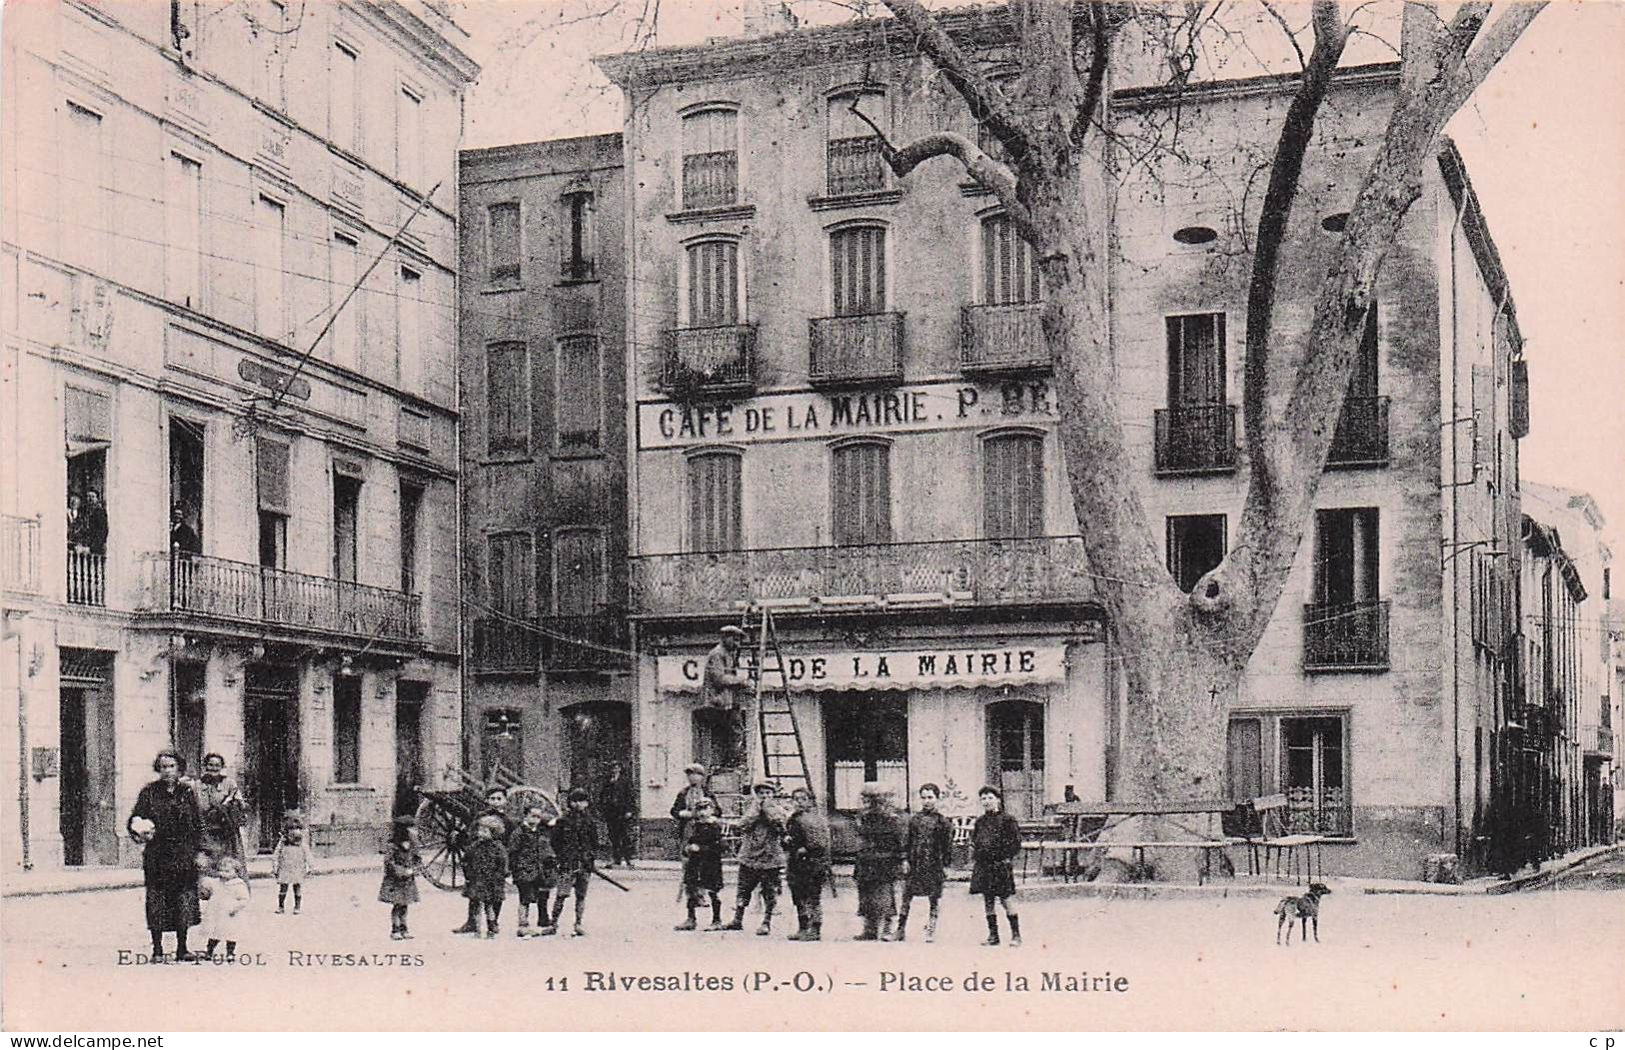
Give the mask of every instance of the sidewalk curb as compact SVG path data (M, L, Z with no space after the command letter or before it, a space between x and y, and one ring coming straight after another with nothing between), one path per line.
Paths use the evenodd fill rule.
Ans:
M1510 880L1492 882L1484 892L1493 895L1499 895L1529 890L1540 889L1560 875L1598 859L1625 849L1625 843L1615 843L1608 845L1589 847L1550 862L1539 871L1525 876L1516 876Z

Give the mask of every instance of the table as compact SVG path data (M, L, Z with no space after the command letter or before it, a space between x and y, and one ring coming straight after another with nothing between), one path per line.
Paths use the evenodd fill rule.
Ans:
M1023 879L1026 875L1026 856L1036 851L1041 872L1044 852L1053 849L1064 853L1063 877L1069 880L1075 875L1078 855L1084 851L1118 848L1134 849L1137 862L1144 865L1145 850L1159 848L1202 850L1202 858L1198 872L1199 884L1212 874L1212 854L1232 844L1230 839L1211 833L1214 819L1233 811L1234 803L1228 800L1207 799L1182 801L1143 801L1123 800L1063 803L1055 808L1059 815L1072 818L1069 836L1065 840L1023 843ZM1152 818L1187 837L1163 840L1099 841L1100 834L1133 818ZM1078 825L1084 817L1102 817L1104 823L1086 839L1078 830ZM1191 817L1206 818L1207 827L1200 830L1191 826ZM1232 876L1235 869L1224 858Z

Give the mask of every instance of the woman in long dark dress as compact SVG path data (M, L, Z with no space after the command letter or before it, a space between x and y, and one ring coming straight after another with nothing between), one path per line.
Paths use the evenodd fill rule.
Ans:
M204 771L197 788L202 824L203 848L213 860L223 856L233 856L241 863L247 863L241 828L246 821L247 807L237 783L225 773L225 758L217 753L210 753L204 757Z
M166 749L157 755L152 766L159 777L141 789L126 828L134 840L144 844L143 868L146 893L145 912L152 943L151 962L164 962L163 933L170 930L176 934L175 960L182 963L193 959L187 948L188 929L201 921L198 894L197 856L203 842L198 798L191 787L180 780L181 761L177 753Z

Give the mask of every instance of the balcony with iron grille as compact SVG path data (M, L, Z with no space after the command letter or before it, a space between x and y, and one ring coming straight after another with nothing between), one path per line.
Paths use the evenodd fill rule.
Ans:
M514 618L488 617L473 620L470 631L468 660L471 672L477 675L536 674L539 664L541 635L534 624Z
M1160 476L1172 476L1231 473L1237 468L1236 406L1220 403L1210 403L1155 410L1155 473Z
M901 311L809 319L809 382L816 387L828 388L877 384L891 385L901 382L903 367L905 316Z
M1350 468L1386 466L1389 460L1389 416L1390 398L1384 397L1345 398L1334 434L1327 461L1327 467Z
M630 667L630 632L625 615L604 614L543 617L539 622L542 666L550 673L627 671Z
M1080 536L1052 536L1014 539L978 539L645 555L632 557L633 618L678 619L736 614L745 603L763 603L781 610L827 613L922 609L1071 605L1094 602L1095 592L1086 564Z
M37 518L27 518L11 515L0 515L0 594L21 597L33 597L40 595L41 573L41 521Z
M746 324L672 329L667 331L663 366L659 385L663 392L678 399L749 395L756 387L755 326Z
M738 156L735 150L684 155L683 160L682 208L690 210L728 207L738 203Z
M1309 671L1381 671L1389 667L1389 601L1364 601L1363 602L1310 604L1304 607L1304 670Z
M1586 755L1612 758L1615 752L1613 725L1606 723L1598 724L1597 723L1583 725L1581 737L1583 751Z
M827 193L833 197L855 195L886 189L888 167L882 155L883 141L877 136L870 135L830 140L827 145Z
M1049 373L1052 366L1041 323L1043 303L1022 303L968 305L961 308L961 370L966 376L996 378Z
M337 641L383 653L412 653L422 648L423 636L419 596L392 589L178 551L142 554L137 614L177 629L259 637Z

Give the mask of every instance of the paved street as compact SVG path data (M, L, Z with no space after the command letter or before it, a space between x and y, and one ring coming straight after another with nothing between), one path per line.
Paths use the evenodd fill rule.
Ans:
M681 916L670 875L637 877L629 894L594 884L585 939L516 940L509 915L502 939L491 943L449 935L464 913L461 898L430 889L411 915L415 941L390 942L386 907L375 902L376 875L319 877L307 887L305 915L274 915L274 888L258 883L240 950L261 956L264 966L120 967L118 951L145 949L139 889L5 900L5 1025L11 1029L598 1027L982 1027L1023 1021L1030 1026L1178 1029L1216 1027L1618 1028L1625 1020L1611 963L1625 947L1625 899L1616 890L1561 888L1501 896L1367 895L1345 889L1323 903L1322 943L1276 948L1273 901L1256 897L1142 900L1081 899L1029 901L1023 909L1025 947L983 948L979 903L952 886L937 944L853 944L855 898L847 882L838 901L827 901L826 943L804 945L740 934L680 934L670 928ZM588 970L638 976L732 979L732 992L681 994L658 991L588 992ZM416 956L411 967L326 966L292 953L386 955L404 948ZM1042 974L1105 976L1128 978L1124 991L1045 991ZM884 972L952 979L952 992L880 990ZM966 992L963 981L972 974L993 981L993 991ZM741 991L757 971L771 973L771 988ZM1006 991L1006 972L1028 980L1029 992ZM801 993L792 986L802 972L820 989Z

